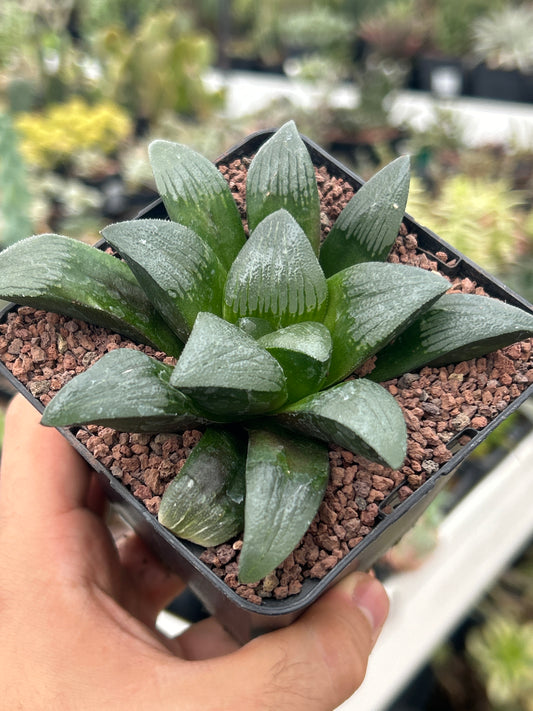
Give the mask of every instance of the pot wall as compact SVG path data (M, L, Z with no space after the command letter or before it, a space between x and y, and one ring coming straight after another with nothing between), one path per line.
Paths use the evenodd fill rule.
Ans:
M533 384L480 432L473 430L466 432L473 437L467 446L463 447L406 500L400 502L395 491L382 502L377 522L373 530L320 581L306 579L300 593L284 600L265 599L262 605L258 606L241 598L223 582L199 559L202 548L179 540L159 524L157 520L75 437L75 430L61 430L64 435L96 471L109 497L126 520L165 563L168 567L181 576L211 614L215 615L234 637L242 643L266 631L287 625L295 619L341 576L356 570L367 570L412 526L442 488L457 465L506 417L533 393ZM419 247L440 262L434 255L438 252L444 252L456 260L453 268L441 263L443 272L452 277L458 275L474 279L491 296L502 299L526 310L533 312L531 305L484 272L469 260L435 235L406 216L405 221L409 229L418 234ZM314 163L318 166L325 165L331 175L342 178L357 188L364 182L310 141L305 139ZM254 134L219 158L218 163L228 163L238 158L253 154L273 132L265 131ZM41 412L43 407L1 362L0 370ZM139 216L155 218L167 217L159 199L146 208ZM4 320L15 305L10 305L0 315L0 320Z

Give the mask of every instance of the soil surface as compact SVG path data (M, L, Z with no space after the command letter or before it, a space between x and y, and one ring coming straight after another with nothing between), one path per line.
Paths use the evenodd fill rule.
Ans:
M450 442L465 445L474 430L481 430L533 381L533 338L481 358L441 368L426 368L383 383L403 410L408 427L408 455L402 468L395 470L373 463L336 446L330 448L330 482L318 513L300 544L276 571L257 584L240 585L237 578L238 556L243 541L239 539L204 551L201 559L239 595L257 604L267 597L281 599L299 592L305 578L321 578L368 534L390 508L391 502L404 500L452 457ZM97 327L56 314L20 306L8 315L6 323L0 324L0 359L44 406L69 379L87 368L106 352L122 347L141 350L170 364L176 362L164 354ZM156 435L120 433L110 428L89 426L76 430L78 439L156 516L164 489L181 468L191 450L201 437L200 431ZM321 220L324 237L353 193L352 187L342 180L330 177L322 167L317 172L322 208ZM389 260L435 270L449 258L444 251L432 256L418 250L417 237L403 226ZM220 168L231 188L244 219L244 195L246 170L249 159ZM450 290L482 294L483 290L468 278L450 281ZM362 376L373 368L371 360L357 373Z

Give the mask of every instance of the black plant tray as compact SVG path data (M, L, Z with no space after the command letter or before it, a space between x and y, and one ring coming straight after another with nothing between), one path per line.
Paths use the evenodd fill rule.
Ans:
M75 438L76 429L60 429L62 433L97 473L110 499L124 518L169 568L182 577L209 613L215 615L237 640L244 642L264 632L290 624L339 578L355 570L367 570L409 530L447 482L451 473L497 426L533 394L532 384L480 432L470 428L458 434L453 440L457 443L463 434L472 438L455 452L450 460L403 502L394 490L382 503L373 530L321 580L305 579L301 593L283 600L267 599L259 606L243 599L221 580L199 558L203 549L194 544L178 539L158 523L157 519ZM436 260L444 274L471 278L491 296L533 313L533 306L479 267L436 235L406 215L405 221L409 230L418 235L419 248ZM308 139L303 137L315 166L325 166L331 175L345 180L357 189L364 181ZM218 158L216 164L226 164L240 158L252 156L274 131L268 130L254 133ZM0 361L0 373L9 381L42 413L43 407ZM142 211L137 217L168 218L160 198ZM451 267L434 256L439 252L447 253L448 261L455 260ZM0 312L1 323L16 305L10 304ZM103 240L98 246L105 246Z

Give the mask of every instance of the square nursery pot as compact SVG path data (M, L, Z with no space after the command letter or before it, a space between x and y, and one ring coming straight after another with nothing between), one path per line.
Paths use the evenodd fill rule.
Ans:
M445 485L460 462L500 423L533 393L533 384L522 376L521 384L514 389L508 403L499 405L493 417L456 419L453 433L445 447L447 456L425 466L426 471L414 481L399 480L377 505L373 525L363 538L320 579L305 577L299 593L284 599L266 597L260 605L240 596L199 559L204 550L196 545L178 539L158 523L157 519L76 437L77 427L60 431L96 471L111 501L127 521L169 568L181 576L209 613L215 615L237 640L244 642L257 635L291 623L339 578L355 570L368 570L411 527ZM405 215L403 233L418 235L417 253L422 259L430 260L446 276L475 283L490 296L503 300L532 313L533 307L425 228ZM309 140L304 139L316 167L324 167L330 176L357 190L363 181ZM251 157L274 132L262 131L253 134L218 159L217 165L229 165L234 161ZM43 410L36 388L28 388L15 378L4 362L0 362L0 371L39 411ZM167 215L160 199L141 212L143 217L163 218ZM17 306L10 304L0 313L0 325ZM446 372L460 378L461 366L451 366ZM421 407L431 414L431 402L421 402ZM393 394L406 385L399 382L392 389ZM528 366L531 376L533 357L530 352ZM5 347L0 352L0 360L4 360Z

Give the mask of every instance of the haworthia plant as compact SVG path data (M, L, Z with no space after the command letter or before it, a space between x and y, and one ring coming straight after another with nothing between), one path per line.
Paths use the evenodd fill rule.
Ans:
M248 240L226 180L209 161L183 145L156 140L150 147L150 163L170 221L144 219L110 226L103 232L122 260L54 234L26 239L0 254L0 298L61 312L105 326L177 357L174 367L127 347L112 351L62 387L44 411L43 424L61 427L92 422L134 432L182 431L193 426L206 432L162 498L159 521L177 535L207 546L241 534L240 580L251 583L267 575L288 556L305 533L320 504L329 475L328 444L333 443L392 468L401 468L406 452L406 426L400 407L380 382L423 365L448 363L475 357L533 335L533 313L487 297L445 293L451 284L441 275L401 264L384 263L399 231L409 187L409 158L399 158L356 191L319 249L320 219L317 184L310 154L291 121L265 142L250 164L247 182ZM376 369L367 377L357 377L353 371L373 355Z

